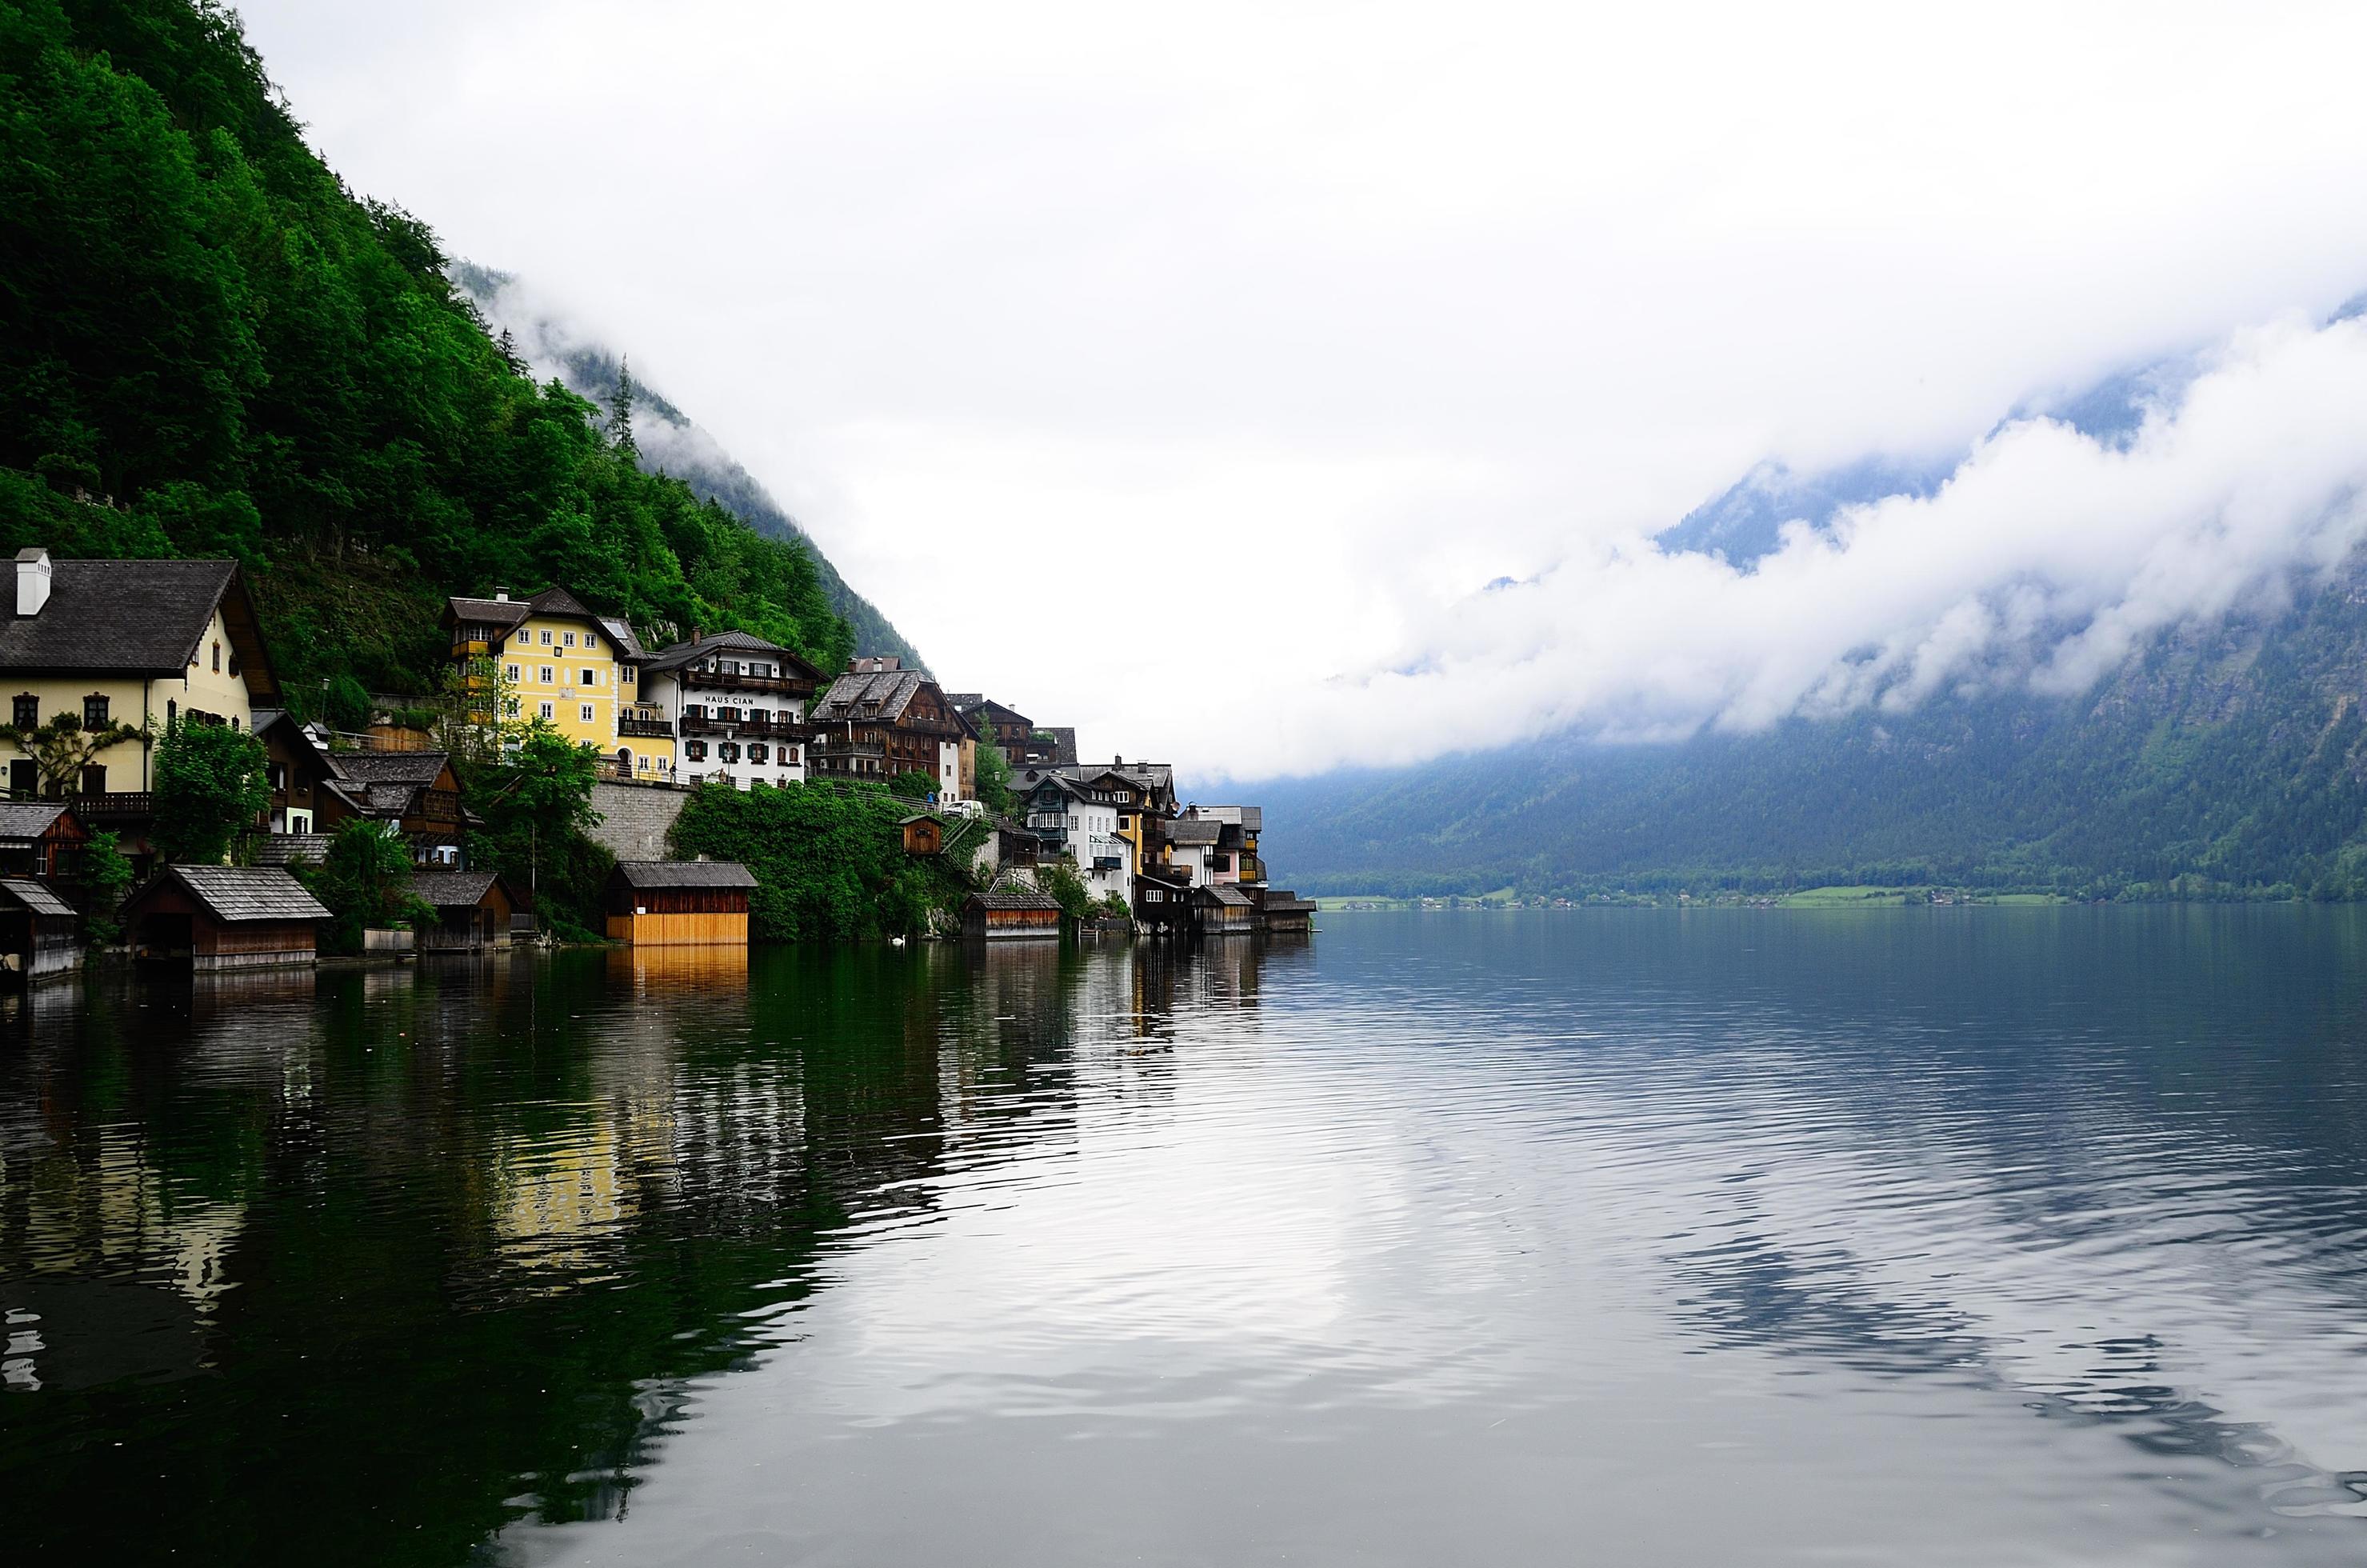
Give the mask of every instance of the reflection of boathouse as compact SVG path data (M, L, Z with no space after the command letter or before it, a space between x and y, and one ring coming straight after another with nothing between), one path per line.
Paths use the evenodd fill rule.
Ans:
M186 966L199 971L315 962L318 922L330 918L330 913L287 871L278 868L177 865L161 870L127 898L122 919L136 959Z
M749 898L757 882L746 867L737 862L619 860L606 888L606 936L639 945L749 943Z

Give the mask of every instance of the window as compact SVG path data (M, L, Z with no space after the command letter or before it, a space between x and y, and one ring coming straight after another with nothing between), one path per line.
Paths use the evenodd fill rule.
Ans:
M554 703L548 701L539 703L539 717L545 720L552 720L555 716Z
M737 743L726 741L718 745L718 756L720 761L729 764L739 760L740 749Z
M685 754L687 760L695 762L703 761L706 756L706 742L694 740L685 743Z
M521 712L521 700L513 697L504 700L504 716L515 718Z
M580 672L582 684L585 686L593 686L597 684L597 672L595 668L589 666L583 666Z
M594 722L595 712L594 706L589 703L580 704L580 722L587 723Z
M175 727L177 720L177 702L168 699L167 707L167 731L168 734Z
M14 699L13 709L13 722L17 728L31 729L39 724L39 698L30 694L20 694Z
M767 746L762 743L754 743L748 747L748 758L753 763L761 765L768 760Z
M624 684L636 684L636 667L629 664L620 666L620 681Z
M287 786L287 778L285 766L277 761L266 762L266 784L268 789L274 791L283 791Z
M551 645L553 642L553 636L551 631L546 629L541 631L539 634L539 641L541 645L546 646Z
M575 647L577 641L576 633L568 631L563 635L562 641L563 646L571 648Z
M84 703L83 724L85 729L98 729L109 723L109 699L103 695L94 694L85 697Z
M538 670L538 679L541 684L551 684L554 680L554 670L552 666L540 666Z
M213 673L221 673L222 665L221 661L221 643L217 640L211 646L211 668Z
M107 793L107 767L97 764L86 764L82 767L80 792L86 796L98 796Z
M522 678L522 670L520 665L512 664L505 666L505 677L512 682L516 682Z
M588 651L595 649L597 645L595 635L588 632L583 636L583 645Z
M515 634L515 641L517 645L524 646L532 644L533 633L528 630L521 629Z
M1067 817L1066 824L1067 830L1073 833L1079 830L1079 818L1072 814Z

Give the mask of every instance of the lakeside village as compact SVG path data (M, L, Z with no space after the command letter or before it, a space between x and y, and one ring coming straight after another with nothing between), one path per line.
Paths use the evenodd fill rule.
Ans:
M15 560L13 614L0 619L0 670L10 684L8 800L0 802L0 971L19 978L72 971L95 947L203 971L316 962L320 953L476 952L557 936L682 947L821 933L1055 941L1067 932L1183 939L1310 931L1314 903L1266 884L1257 806L1180 804L1166 763L1079 761L1074 730L1045 727L980 693L952 693L891 657L859 658L833 677L787 649L741 631L690 637L651 652L622 619L596 613L564 589L449 599L443 617L452 675L439 698L386 700L365 731L337 732L289 713L240 568L228 560L56 560L34 547Z

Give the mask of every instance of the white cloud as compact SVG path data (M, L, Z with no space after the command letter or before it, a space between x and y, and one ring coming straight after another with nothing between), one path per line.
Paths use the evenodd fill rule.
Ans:
M248 0L253 36L329 158L362 189L403 200L465 255L536 279L718 435L951 679L1083 729L1086 745L1247 773L1467 744L1566 720L1657 729L1925 690L1990 669L2016 616L2103 615L2047 677L2073 681L2164 604L2204 605L2193 578L2279 545L2276 525L2242 520L2124 581L2136 540L2115 529L2110 564L2047 551L2067 579L1965 597L1971 559L1871 524L1837 562L1806 549L1748 588L1632 544L1771 454L1804 470L1865 452L1957 452L2024 396L2294 312L2318 315L2367 281L2367 99L2350 81L2367 13L2338 6L1648 7L883 7L490 0L405 6ZM1832 605L1787 606L1773 585L1921 594L1881 630L1917 640L1871 673L1818 654ZM1976 494L2058 465L2092 478L2078 443L2034 429L1988 448L1958 486ZM1580 604L1633 637L1522 630ZM1457 609L1478 584L1551 570L1547 585ZM1417 661L1438 676L1340 684L1337 674Z

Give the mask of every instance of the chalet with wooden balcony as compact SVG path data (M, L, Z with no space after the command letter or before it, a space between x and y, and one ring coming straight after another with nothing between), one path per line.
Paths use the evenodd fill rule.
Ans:
M326 835L349 817L394 824L411 846L414 861L424 866L459 866L470 820L462 806L459 783L447 752L437 751L341 752L330 754L335 774L320 786L321 808L314 818L317 831Z
M647 656L640 664L640 700L651 717L667 726L680 781L692 784L717 778L743 789L759 782L778 785L801 782L808 775L812 733L805 716L828 678L791 650L748 633L734 631L694 638ZM619 726L619 760L631 742Z
M1022 822L1039 838L1041 859L1068 858L1096 897L1113 894L1132 905L1137 866L1132 843L1119 834L1119 821L1130 810L1127 791L1112 779L1078 780L1054 773L1042 778L1021 799Z
M921 672L900 669L891 658L855 660L857 666L831 684L813 708L813 776L884 783L902 772L920 772L934 779L941 801L967 801L974 797L976 730L951 704L940 687Z

